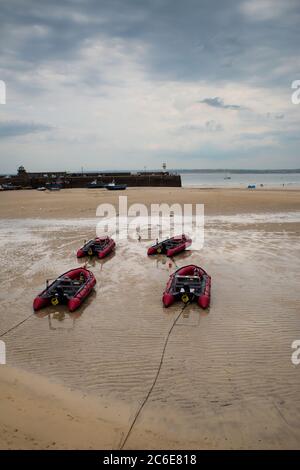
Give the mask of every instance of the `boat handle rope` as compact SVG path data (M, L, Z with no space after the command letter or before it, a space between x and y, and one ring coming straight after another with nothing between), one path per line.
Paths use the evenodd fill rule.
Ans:
M120 445L119 450L123 450L124 447L140 415L150 396L157 382L159 374L161 370L166 350L170 336L174 327L181 316L183 312L190 302L187 302L182 308L179 313L176 317L171 326L165 339L160 361L157 371L151 386L147 394L138 409L126 435L123 441ZM121 440L123 436L123 432L121 438Z

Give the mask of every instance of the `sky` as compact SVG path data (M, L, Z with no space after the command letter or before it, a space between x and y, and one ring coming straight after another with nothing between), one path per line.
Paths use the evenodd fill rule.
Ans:
M300 0L141 0L0 0L0 78L6 86L6 104L0 104L0 173L15 172L19 165L24 165L28 171L63 170L150 169L160 168L165 161L168 168L300 168L300 104L292 104L292 82L300 79Z

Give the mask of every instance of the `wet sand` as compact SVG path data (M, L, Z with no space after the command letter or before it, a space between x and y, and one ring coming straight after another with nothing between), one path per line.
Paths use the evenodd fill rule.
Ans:
M0 194L1 293L0 336L28 317L25 322L2 337L7 347L7 366L0 366L0 424L0 448L116 448L120 447L156 376L167 335L181 307L178 303L166 310L161 306L161 295L169 275L177 267L164 257L148 258L145 254L149 241L120 241L114 255L103 261L93 261L92 269L98 281L95 292L77 313L69 315L64 307L51 307L39 315L32 315L32 299L43 287L45 281L78 264L74 253L83 240L95 234L95 208L101 202L115 201L120 194L111 194L102 190L71 190L45 194L27 191ZM204 202L206 217L204 250L190 250L175 259L178 266L192 262L205 268L212 276L212 305L205 313L192 304L182 313L169 339L158 379L125 444L126 448L300 448L299 420L300 416L300 368L291 363L291 343L300 337L299 259L300 251L300 191L195 190L178 188L148 189L128 189L129 202ZM77 427L82 422L87 435L80 442ZM42 431L38 424L42 417L46 429ZM49 379L51 393L44 392ZM88 397L90 405L89 411L84 407ZM30 393L36 398L30 403ZM30 380L26 374L34 374Z

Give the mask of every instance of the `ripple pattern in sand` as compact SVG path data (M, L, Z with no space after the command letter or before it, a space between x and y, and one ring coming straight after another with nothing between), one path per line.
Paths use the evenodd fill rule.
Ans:
M299 257L299 232L276 225L276 231L253 225L250 230L232 220L224 226L213 220L207 225L204 250L197 252L191 250L175 259L179 266L190 262L199 263L212 275L213 284L211 312L203 312L193 305L187 308L172 332L159 378L147 405L146 416L152 408L169 417L167 410L171 409L197 434L197 423L211 413L215 415L248 400L251 404L268 399L281 406L283 411L293 421L291 409L300 410L299 388L300 372L291 363L291 342L300 337ZM117 398L131 404L133 414L150 387L159 363L165 337L180 306L175 305L165 311L161 305L161 295L169 275L174 269L165 258L149 258L145 255L147 242L122 242L117 247L116 254L103 262L95 261L92 267L98 282L96 290L79 312L73 315L66 314L63 307L49 309L40 317L34 316L6 336L8 363L52 377L72 387L101 396ZM42 289L45 277L52 278L79 263L74 255L82 240L94 234L90 220L75 227L73 223L55 224L55 230L47 230L47 225L36 221L18 236L14 221L8 221L1 228L0 237L2 252L0 335L27 316L31 312L33 296ZM9 243L9 237L15 235L14 243Z

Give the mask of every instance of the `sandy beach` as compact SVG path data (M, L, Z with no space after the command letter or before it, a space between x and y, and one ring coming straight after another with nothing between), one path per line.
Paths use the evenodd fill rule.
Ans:
M0 449L77 449L81 448L128 449L222 449L300 448L300 396L300 367L291 363L292 342L300 337L299 257L300 253L300 190L264 190L173 188L130 188L121 194L104 190L73 189L56 192L10 191L0 193L1 292L0 339L6 343L7 365L0 365ZM94 259L90 268L98 279L95 291L77 313L68 314L65 307L49 307L37 315L32 312L32 299L44 288L46 278L53 278L70 268L84 264L76 259L76 251L85 239L95 236L96 207L102 203L112 203L117 207L119 195L128 195L128 204L143 203L148 207L153 203L205 204L205 241L203 250L190 249L176 257L176 264L163 257L147 258L146 251L152 240L121 240L115 253L102 261ZM177 267L191 263L199 264L212 275L212 302L209 311L202 311L194 303L187 307L172 330L156 383L143 408L139 411L156 377L166 337L181 307L177 304L167 309L162 307L161 296L169 276Z
M290 189L258 189L254 191L243 189L208 189L186 188L146 188L129 188L125 192L113 192L102 189L80 189L62 190L58 192L14 191L7 191L0 194L0 212L1 218L84 218L95 217L97 205L104 203L111 203L118 206L118 197L126 194L128 198L128 205L136 203L143 203L148 206L164 202L169 204L178 203L183 204L188 203L205 205L205 215L216 214L223 215L227 214L278 212L299 210L299 198L300 190Z

